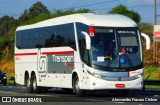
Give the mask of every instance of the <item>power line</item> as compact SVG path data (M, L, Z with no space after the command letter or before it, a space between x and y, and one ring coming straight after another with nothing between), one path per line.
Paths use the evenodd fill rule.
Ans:
M72 9L85 7L88 6L86 7L90 6L103 4L117 1L119 0L111 0L109 1L103 2L99 2L90 4L82 5L73 7L60 9L58 10L63 10ZM54 9L54 11L55 11L55 10Z
M119 0L109 0L111 1L100 2L89 4L77 6L69 8L58 9L61 10L65 10L78 8L87 7L85 6L89 7L88 6L98 5L108 3L114 2ZM51 10L51 12L55 11L57 10ZM21 14L20 12L18 15L20 16ZM16 16L14 15L9 15L12 16ZM1 13L0 15L2 15ZM15 15L17 16L17 14Z
M73 7L69 8L57 9L60 10L66 10L71 9L80 8L88 6L98 5L112 2L119 1L117 0L109 0L111 1L103 2L95 3L83 5ZM153 4L151 5L141 5L126 7L129 8L139 8L142 7L140 8L144 7L155 6ZM23 13L10 13L12 14L8 16L19 16ZM102 10L113 9L111 8L105 8L101 9L92 9L95 10ZM3 16L7 14L5 14L0 14L0 16ZM57 10L55 10L50 11L53 12ZM160 3L158 4L156 5L160 5ZM114 7L113 6L113 8L114 8Z
M140 5L136 6L131 6L126 8L139 8L144 7L155 6L153 5ZM111 8L104 8L100 9L94 9L97 10L102 10L113 9ZM158 4L159 6L160 4L160 3Z

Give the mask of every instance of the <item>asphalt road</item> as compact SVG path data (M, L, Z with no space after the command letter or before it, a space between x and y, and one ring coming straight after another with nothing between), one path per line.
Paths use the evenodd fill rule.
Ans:
M130 91L128 95L123 97L107 92L101 92L89 91L86 96L82 97L78 97L73 94L66 94L63 90L59 89L52 89L48 90L48 92L41 94L35 94L27 93L25 88L21 86L4 86L0 85L0 101L0 105L8 105L13 104L11 105L23 104L20 102L24 102L22 103L28 105L33 104L38 105L43 104L48 105L50 104L55 105L53 104L57 105L61 104L62 105L74 105L72 104L81 105L85 105L83 104L91 105L95 105L99 104L103 105L115 105L119 104L130 105L159 105L160 103L160 91ZM4 102L1 102L2 100L2 98L11 98L11 101L15 103ZM28 103L28 101L32 101L43 102L41 103ZM158 102L156 101L158 98ZM124 100L126 101L123 101Z

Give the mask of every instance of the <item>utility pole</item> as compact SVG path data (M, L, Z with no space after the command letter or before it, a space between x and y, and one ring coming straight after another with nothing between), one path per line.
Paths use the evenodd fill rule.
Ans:
M156 0L154 0L154 25L158 24L157 23L157 7ZM153 56L154 54L153 59L154 63L157 62L157 43L158 42L154 41L154 49Z
M157 5L156 0L154 0L154 23L156 26L157 22Z

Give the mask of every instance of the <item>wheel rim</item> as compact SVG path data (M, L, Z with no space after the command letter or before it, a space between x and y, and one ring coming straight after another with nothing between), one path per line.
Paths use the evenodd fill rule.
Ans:
M27 80L26 83L27 81L26 86L28 90L30 87L30 80L28 78Z
M34 79L33 82L33 90L36 90L36 79Z
M75 86L76 93L79 93L80 91L79 81L80 80L76 79Z

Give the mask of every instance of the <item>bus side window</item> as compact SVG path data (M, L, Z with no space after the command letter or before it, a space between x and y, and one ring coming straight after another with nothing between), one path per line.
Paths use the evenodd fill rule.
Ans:
M81 48L81 52L80 50L82 60L87 64L89 64L89 50L86 49L86 42L84 36L82 36L83 38L81 40L81 46L80 44Z
M88 27L83 24L79 23L76 24L77 29L77 33L78 39L79 49L81 60L88 65L90 65L89 51L89 50L86 49L86 43L85 38L81 33L81 31L83 31L87 32L88 28Z
M82 61L88 65L90 65L89 51L90 50L86 49L86 43L85 38L79 31L78 34L79 32L78 36L78 40L79 48L80 56L82 60Z

